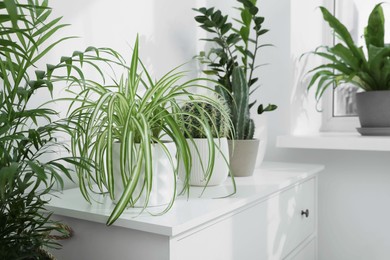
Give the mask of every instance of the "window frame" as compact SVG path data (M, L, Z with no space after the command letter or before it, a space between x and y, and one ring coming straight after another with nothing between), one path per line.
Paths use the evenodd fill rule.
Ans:
M321 101L322 111L322 120L320 130L320 132L355 132L357 127L360 125L359 120L357 116L334 116L334 88L328 88L325 92L323 96ZM333 33L324 33L324 39L325 43L331 44L335 45L335 37ZM336 0L326 0L326 5L335 15L336 11Z

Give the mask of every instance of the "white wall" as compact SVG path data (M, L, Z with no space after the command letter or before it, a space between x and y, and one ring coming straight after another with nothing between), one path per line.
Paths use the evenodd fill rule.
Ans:
M191 9L203 1L190 1L168 0L163 1L147 0L139 1L117 0L85 0L81 1L73 0L51 0L54 15L63 16L63 22L72 24L64 31L64 35L75 35L81 37L68 43L66 48L58 49L53 56L59 56L56 54L69 55L75 49L82 50L91 45L97 47L112 47L130 60L131 49L138 33L140 38L140 57L154 75L157 78L177 66L190 61L196 52L198 37L195 22L192 18L194 13ZM193 63L190 68L194 70Z
M290 115L290 94L293 83L292 76L294 68L290 66L293 58L290 52L290 18L291 2L304 0L285 0L271 1L259 0L260 11L266 18L265 26L272 30L264 38L265 43L272 43L276 46L263 51L260 61L272 63L258 72L263 86L257 94L259 101L266 103L274 103L279 106L278 110L268 114L269 134L268 148L266 159L271 160L325 164L326 170L320 175L319 190L319 244L320 260L384 260L390 257L390 193L390 162L388 153L372 152L360 152L284 149L275 147L276 136L290 133L291 124ZM81 49L89 45L103 46L108 45L126 53L128 45L132 45L137 32L141 34L141 55L158 77L168 69L190 60L197 51L197 40L199 33L193 20L194 13L190 8L201 5L206 1L170 0L166 1L156 0L133 1L119 0L106 1L102 0L69 0L65 1L55 0L52 4L56 14L65 15L64 20L74 25L67 30L72 34L81 35L82 39L72 41L67 48L57 50L53 57L75 49ZM222 6L225 10L231 5L232 1L215 0L212 2ZM303 33L305 38L311 35ZM195 64L189 67L195 70ZM302 16L307 15L303 11ZM319 14L318 10L312 9Z

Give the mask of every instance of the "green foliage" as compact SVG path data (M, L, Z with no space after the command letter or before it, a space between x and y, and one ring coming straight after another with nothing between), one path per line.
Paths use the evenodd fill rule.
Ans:
M192 161L190 151L182 129L182 113L180 104L184 99L194 103L202 100L218 107L217 103L207 96L193 94L189 94L189 90L194 87L210 89L202 85L201 79L196 79L184 81L185 73L173 69L157 81L153 81L151 76L138 57L138 38L134 47L131 61L128 67L120 56L112 50L101 51L101 49L95 49L96 55L87 59L77 60L77 56L69 58L68 63L69 71L84 76L82 65L89 60L91 65L96 69L100 68L98 62L102 62L118 71L118 67L126 72L118 80L112 75L113 82L104 84L85 78L79 81L76 76L70 83L69 91L75 94L71 99L74 106L69 115L70 120L76 125L81 127L74 132L72 139L72 149L74 154L95 161L96 165L96 172L92 175L84 169L88 167L78 167L78 175L80 182L80 189L85 198L90 201L89 191L93 189L92 184L96 183L101 194L107 190L111 198L115 200L114 182L122 181L125 188L107 222L108 226L114 223L126 208L134 206L142 192L146 198L144 208L148 206L148 200L152 189L153 175L151 143L157 143L163 146L169 159L173 157L166 148L164 141L170 140L175 143L177 150L177 162L182 162L187 176L182 192L188 192L189 186L189 177ZM214 143L211 128L199 120L207 138L209 148L212 153L207 168L207 172L212 172L214 163ZM121 180L115 179L113 169L113 142L118 142L120 146L120 154L119 163L121 171ZM176 197L172 197L163 213L170 209ZM140 182L144 187L138 194L136 188ZM174 169L173 175L177 175L177 165L173 165ZM102 74L103 80L106 75Z
M47 77L47 71L36 71L35 64L39 61L54 47L68 38L55 39L54 43L50 42L57 31L67 25L59 23L61 18L50 20L51 11L47 1L27 1L5 0L0 2L0 142L0 259L41 259L42 246L59 246L47 235L52 231L61 231L50 219L50 213L45 210L46 201L43 196L48 194L56 183L61 188L63 184L62 175L70 177L71 171L68 164L79 164L80 159L72 157L60 158L56 151L67 149L56 137L60 133L68 133L73 131L73 127L63 120L52 121L57 112L44 106L35 107L31 102L37 90L45 90L51 93L53 89L53 84Z
M207 52L201 52L197 57L202 63L207 65L208 69L204 70L204 74L216 76L220 86L216 86L216 90L224 99L233 112L236 104L246 104L249 97L259 87L254 84L259 80L254 75L255 70L261 65L256 66L255 62L260 49L267 46L272 46L269 44L261 44L260 37L269 31L263 28L264 17L258 15L258 10L255 0L236 0L243 5L237 9L240 14L240 19L234 19L240 28L235 28L227 15L223 15L220 10L215 10L215 8L204 8L193 9L201 14L194 18L199 23L201 28L213 35L203 40L213 43L216 46ZM236 134L240 132L245 134L235 136L236 139L253 139L253 135L254 125L247 112L243 114L231 114L231 120L234 122L241 122L245 121L245 123L240 125L234 124ZM236 67L241 67L244 74L245 82L233 80L234 72ZM269 104L266 108L259 104L258 111L259 115L264 112L276 110L277 106ZM247 103L247 111L257 102ZM246 100L238 100L238 96ZM241 85L233 86L235 82ZM244 118L234 118L236 115ZM236 108L242 110L243 108Z
M233 94L233 101L236 105L232 108L232 116L233 124L236 130L236 138L240 140L245 139L253 139L254 131L255 126L253 121L250 117L249 110L249 89L246 82L245 73L243 69L239 67L234 67L233 71L232 80Z
M34 175L31 171L16 182L12 183L14 186L12 190L8 187L1 198L0 211L0 259L47 259L42 256L42 247L47 246L55 248L60 248L49 236L49 233L55 231L62 232L61 228L54 222L50 220L51 214L44 208L48 201L44 200L42 196L50 193L50 187L43 189L39 189L39 183L36 183ZM19 171L17 174L21 174Z
M322 46L312 53L328 60L328 63L319 66L311 70L312 77L307 89L311 88L316 84L317 87L315 95L317 99L320 99L326 89L330 86L337 86L343 83L350 83L366 91L390 90L390 45L384 43L385 28L384 27L385 21L382 6L379 4L374 7L369 17L364 36L367 50L367 55L364 54L363 47L355 44L347 28L334 16L325 8L321 6L321 11L324 19L334 31L335 35L339 38L340 42L333 46Z
M219 138L228 137L231 132L231 127L232 127L229 115L230 115L230 109L225 105L223 100L218 99L216 102L221 105L218 107L206 102L195 102L185 103L182 109L184 126L185 136L195 138L206 138L206 134L201 124L201 122L205 123L209 127L211 128L213 138ZM202 121L197 120L201 119Z

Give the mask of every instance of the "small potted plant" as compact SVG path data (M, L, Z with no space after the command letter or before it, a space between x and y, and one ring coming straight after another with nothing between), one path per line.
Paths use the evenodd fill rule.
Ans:
M227 137L232 134L231 123L229 113L229 109L222 100L217 99L217 104L222 104L218 107L206 101L190 102L185 104L182 108L183 125L183 130L191 151L192 163L189 184L195 186L213 186L222 184L227 178L229 171L229 151ZM206 124L211 130L214 141L214 147L215 152L209 150L207 136L201 123ZM180 171L180 176L184 181L186 176L184 172Z
M230 162L234 176L248 176L253 174L260 140L254 139L254 135L255 125L253 120L250 116L250 109L255 105L256 101L250 101L250 96L260 86L255 86L259 79L255 75L255 70L259 67L256 63L256 59L260 49L270 45L261 43L260 37L269 31L263 28L264 17L258 15L258 9L254 0L237 0L243 5L238 8L241 19L233 19L237 22L238 28L229 21L229 17L214 8L204 8L194 9L200 14L194 18L199 23L201 28L212 35L205 40L216 45L207 52L201 52L198 57L202 64L206 64L208 68L203 72L216 77L219 84L215 87L217 91L224 99L231 111L231 118L234 128L235 136L228 137L235 140L229 142L231 159ZM275 110L278 106L270 104L265 107L260 104L257 110L258 114L269 111Z
M384 42L385 30L385 20L381 4L377 4L373 9L368 19L368 23L364 33L366 55L362 46L357 46L353 40L347 28L333 15L324 7L320 8L324 19L334 31L340 42L332 46L322 46L312 53L323 58L328 62L313 69L309 72L313 75L307 89L316 88L315 96L318 101L329 86L336 87L342 84L352 84L364 91L356 94L358 115L362 127L357 130L364 135L390 135L390 46Z
M130 67L126 65L120 55L111 50L96 55L100 60L113 66L117 65L126 71L120 79L104 85L94 81L85 79L72 81L68 89L76 95L72 98L73 106L69 115L69 120L80 126L80 131L75 131L72 138L72 146L74 154L88 158L96 163L96 172L92 175L85 172L86 165L77 168L82 194L89 201L89 189L94 187L90 183L97 183L97 191L103 193L107 190L110 197L116 204L107 222L108 225L112 224L122 213L128 207L140 207L144 209L149 206L166 205L165 212L171 208L176 198L178 165L181 161L187 181L191 170L192 160L189 145L182 131L182 117L181 104L185 101L190 103L200 99L215 105L218 110L220 105L207 96L189 93L194 86L213 91L202 84L202 79L183 80L185 74L174 69L155 82L138 58L138 37L133 50ZM207 124L202 123L200 127L205 131L209 147L215 147L210 128ZM76 66L76 61L68 61L69 67L72 71L78 71L84 68ZM186 112L187 116L201 122L200 116ZM188 192L189 184L185 181L182 192ZM104 54L109 54L108 58L103 58Z

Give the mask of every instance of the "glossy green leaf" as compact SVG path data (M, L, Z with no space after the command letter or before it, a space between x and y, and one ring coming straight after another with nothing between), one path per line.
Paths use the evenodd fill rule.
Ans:
M367 48L369 49L371 45L373 46L380 47L384 47L385 29L385 19L383 11L381 4L377 4L374 8L371 13L368 20L368 24L366 28L365 29L364 35Z
M221 29L221 34L223 35L230 31L232 27L232 24L230 23L226 23L228 24L224 24Z
M241 20L243 24L247 27L249 27L251 23L252 19L252 16L250 12L248 11L250 10L244 9L241 13Z
M258 110L257 108L257 113L260 114L265 113L263 112L268 112L273 111L277 109L277 106L273 104L271 104L267 105L264 109L263 105L259 105Z
M334 16L325 8L324 7L320 7L321 10L323 15L324 20L328 22L329 25L342 40L343 40L350 50L355 57L360 60L365 61L365 59L363 51L356 46L347 28Z

